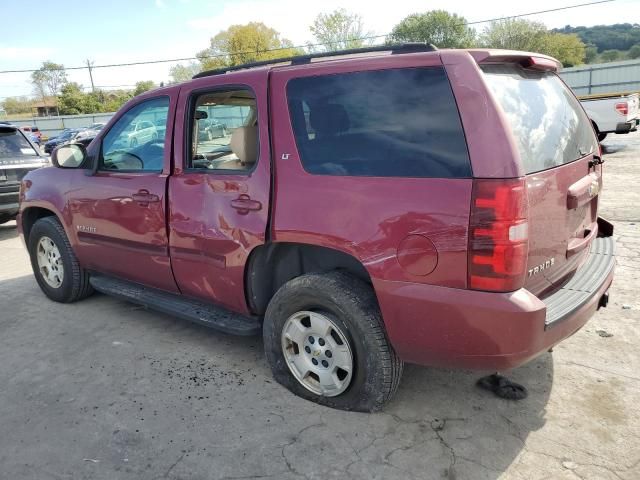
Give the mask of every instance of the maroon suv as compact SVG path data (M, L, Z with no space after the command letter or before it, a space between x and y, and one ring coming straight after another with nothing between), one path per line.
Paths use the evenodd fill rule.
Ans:
M263 334L266 357L278 381L300 396L337 408L369 411L381 408L398 387L404 362L490 370L506 370L525 363L580 329L599 307L606 305L614 268L612 225L597 216L603 162L592 126L576 98L556 74L559 63L540 54L485 50L440 50L408 44L315 58L307 56L202 73L188 83L154 90L129 101L88 147L68 145L55 150L52 160L56 167L32 171L22 182L19 223L39 286L52 301L72 302L90 295L94 289L237 335ZM225 133L213 139L199 134L201 122L224 124Z

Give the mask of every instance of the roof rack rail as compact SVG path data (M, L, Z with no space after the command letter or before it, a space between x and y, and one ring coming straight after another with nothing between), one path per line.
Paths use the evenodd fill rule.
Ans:
M375 52L384 52L388 51L394 54L400 54L435 51L437 49L434 45L426 43L402 43L400 44L393 44L349 49L327 52L323 52L294 56L286 57L254 62L228 67L209 70L198 73L192 77L194 79L223 74L240 70L289 62L292 65L310 63L313 59L330 57L334 57Z

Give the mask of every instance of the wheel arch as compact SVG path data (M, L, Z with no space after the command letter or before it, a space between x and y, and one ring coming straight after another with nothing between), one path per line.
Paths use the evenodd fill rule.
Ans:
M32 227L39 219L52 216L57 218L59 221L61 220L58 215L54 210L44 207L38 206L32 206L24 209L21 213L20 221L26 245L29 245L29 237ZM62 221L61 223L64 228L64 224Z
M256 247L251 253L247 262L245 272L245 288L247 303L251 311L260 315L264 313L270 300L279 288L290 280L307 273L341 270L349 273L369 284L372 284L369 273L361 261L351 254L343 251L328 247L312 244L292 242L273 242Z

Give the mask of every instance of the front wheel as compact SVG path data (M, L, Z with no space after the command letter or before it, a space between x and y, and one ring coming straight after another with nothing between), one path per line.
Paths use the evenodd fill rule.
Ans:
M601 142L607 137L607 133L599 133L597 134L598 138L598 141Z
M322 274L307 274L289 281L279 289L270 302L266 312L263 331L265 354L276 380L297 395L320 404L340 409L371 412L379 410L390 400L397 389L402 374L403 364L388 341L374 292L371 287L353 276L340 272Z
M80 266L62 226L55 217L45 217L37 221L31 229L28 240L28 246L32 268L38 284L47 297L57 302L68 303L76 301L90 295L93 291L89 283L89 274Z

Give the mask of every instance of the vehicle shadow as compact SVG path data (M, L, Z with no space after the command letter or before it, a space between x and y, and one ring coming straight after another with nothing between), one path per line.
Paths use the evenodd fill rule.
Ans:
M172 478L210 478L268 476L276 478L307 478L498 479L517 459L529 434L545 425L545 413L553 378L553 360L549 353L508 375L529 388L529 397L519 402L504 401L474 386L482 373L407 365L396 397L378 414L337 411L297 398L273 380L263 355L261 337L231 337L191 323L146 310L135 305L98 294L73 305L50 302L42 294L31 275L0 281L0 379L7 388L0 392L0 431L12 431L11 440L0 438L0 450L6 453L3 469L9 478L20 478L47 469L90 477L94 465L64 453L82 444L78 458L99 458L102 474L116 476L122 465L122 449L129 458L143 457L153 450L164 454L151 464L128 465L134 478L152 479L174 467ZM33 449L20 449L23 444L35 445ZM56 441L43 441L47 434Z
M604 155L611 154L626 150L628 146L624 144L609 144L601 143L602 150L602 154Z
M5 224L0 225L0 241L6 239L17 238L18 234L17 228L14 220Z

